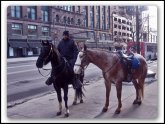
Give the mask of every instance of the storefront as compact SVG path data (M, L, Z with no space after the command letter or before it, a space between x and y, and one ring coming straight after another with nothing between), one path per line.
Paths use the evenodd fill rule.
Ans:
M15 57L23 57L27 56L27 51L29 47L27 43L26 39L9 39L8 42L8 47L7 45L8 49L8 53L7 51L8 55L8 58Z
M28 40L27 42L27 39L9 39L7 45L7 55L8 53L7 57L10 58L19 57L38 56L40 53L41 48L41 44L40 40ZM51 42L53 41L49 40L47 41Z

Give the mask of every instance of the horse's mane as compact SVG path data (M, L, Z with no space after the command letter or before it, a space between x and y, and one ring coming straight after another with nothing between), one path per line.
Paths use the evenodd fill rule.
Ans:
M96 48L88 48L88 50L95 51L97 54L99 52L107 54L109 57L111 55L112 56L118 52L112 51L110 51L106 49Z
M109 53L117 53L114 51L110 51L106 49L96 48L87 48L93 50L97 50Z
M53 50L56 54L58 59L59 62L60 60L61 54L59 52L56 46L54 45L52 45Z

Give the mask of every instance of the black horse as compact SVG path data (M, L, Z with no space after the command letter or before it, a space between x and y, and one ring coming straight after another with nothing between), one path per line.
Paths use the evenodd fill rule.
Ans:
M62 111L62 103L61 88L63 89L64 93L64 98L66 111L65 116L68 117L69 115L69 111L67 102L68 100L68 86L69 84L73 84L75 80L74 72L69 66L69 64L64 57L61 56L58 50L53 44L48 42L48 40L45 44L42 40L42 45L41 52L37 60L36 65L38 68L42 68L42 67L50 62L51 62L52 69L53 79L53 85L57 93L57 95L59 103L59 112L57 112L57 115L61 115ZM78 98L80 99L80 103L83 103L82 95L83 97L82 87L78 87L80 88L75 88L75 97L73 103L75 105L77 101L77 97ZM80 76L80 81L83 82L83 75Z

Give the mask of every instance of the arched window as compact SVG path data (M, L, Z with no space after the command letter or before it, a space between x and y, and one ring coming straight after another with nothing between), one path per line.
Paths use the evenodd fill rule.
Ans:
M74 22L74 19L72 17L71 19L71 23L73 26Z
M59 19L60 21L59 16L59 15L56 15L56 22L59 23Z
M68 24L70 24L70 18L69 16L67 22L68 20Z
M66 23L66 17L64 17L63 20L64 23Z
M80 25L81 23L80 19L78 19L78 23L76 24Z

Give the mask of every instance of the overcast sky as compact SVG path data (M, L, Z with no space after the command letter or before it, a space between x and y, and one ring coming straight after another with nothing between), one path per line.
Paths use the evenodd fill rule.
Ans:
M150 20L149 24L150 22L150 27L156 29L157 31L157 7L155 6L149 6L149 10L148 10L150 18L149 22Z

